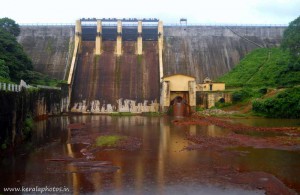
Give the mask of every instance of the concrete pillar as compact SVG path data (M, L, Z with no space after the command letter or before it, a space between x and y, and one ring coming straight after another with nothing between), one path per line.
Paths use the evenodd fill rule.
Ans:
M160 78L160 82L162 82L162 77L164 76L163 73L163 61L162 57L163 45L163 23L164 22L160 21L158 23L158 42L159 58L159 66Z
M74 49L73 53L72 60L69 73L68 80L68 84L70 85L72 81L75 69L75 65L77 53L80 53L81 36L82 33L81 22L80 20L76 20L75 31L75 38Z
M188 82L189 96L189 104L191 107L191 108L195 110L196 106L196 82L194 81L190 81Z
M163 81L162 84L161 94L160 101L161 111L166 111L169 106L170 102L170 82L168 81Z
M215 94L213 93L208 93L207 100L207 104L209 109L210 108L214 106L215 106Z
M68 79L69 90L68 101L68 107L70 107L70 105L69 105L71 101L72 88L74 73L76 68L76 64L77 54L81 52L81 48L80 50L81 44L81 37L82 33L81 22L80 20L76 20L75 31L75 37L74 48L71 65L70 68Z
M117 56L123 55L122 54L122 24L121 20L118 20L117 25L117 45L116 52Z
M138 31L137 46L137 55L142 55L143 50L142 43L142 21L138 21Z
M79 44L81 43L81 39L82 31L81 22L80 20L76 20L75 31L75 44L76 46L78 42Z
M101 54L102 38L102 22L101 20L97 20L97 29L96 44L96 48L95 55L99 55Z
M3 83L3 90L6 90L6 83Z

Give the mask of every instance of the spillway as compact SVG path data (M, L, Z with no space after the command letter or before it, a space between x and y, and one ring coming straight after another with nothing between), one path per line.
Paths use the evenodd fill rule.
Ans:
M148 41L143 43L144 48L143 55L136 55L136 42L130 41L124 41L122 49L124 53L119 57L115 55L115 41L103 41L103 51L101 55L94 55L95 42L91 41L82 41L81 53L78 55L78 59L72 91L72 104L85 100L89 102L93 100L99 100L104 103L114 104L119 98L136 100L137 102L141 102L144 100L159 100L159 69L158 60L157 41Z

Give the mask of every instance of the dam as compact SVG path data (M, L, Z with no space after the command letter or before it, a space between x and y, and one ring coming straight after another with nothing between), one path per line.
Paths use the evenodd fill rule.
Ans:
M133 99L139 102L146 100L154 100L159 98L159 67L158 28L158 20L145 20L141 21L124 19L122 20L111 19L99 20L83 20L77 22L76 31L76 36L79 41L80 47L76 60L72 66L76 66L74 75L70 74L69 82L72 86L71 103L79 102L86 99L88 105L91 100L100 100L101 103L114 104L119 98L128 99ZM149 26L141 23L151 23ZM155 27L151 24L156 23Z
M111 110L123 107L124 112L132 109L131 104L140 104L139 109L144 106L144 109L156 109L158 103L163 107L169 105L171 100L168 94L177 93L168 83L162 80L174 75L192 78L193 82L185 84L184 93L193 108L197 105L199 95L197 86L206 78L215 79L231 70L249 52L257 48L279 46L285 26L224 26L202 25L168 25L157 19L140 19L130 18L126 19L106 18L99 19L91 18L86 19L82 18L75 25L33 26L21 26L21 33L18 40L32 59L35 69L57 79L67 80L69 85L69 109L81 107L85 110L92 110L92 105L98 105L98 111L102 108L99 104L105 106L104 110ZM124 100L131 101L125 105Z

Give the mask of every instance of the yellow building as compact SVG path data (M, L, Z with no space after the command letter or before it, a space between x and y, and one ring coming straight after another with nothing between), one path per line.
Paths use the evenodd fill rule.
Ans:
M212 81L212 80L207 77L204 80L204 82L200 84L197 84L196 89L198 91L224 91L225 89L225 83L216 83Z
M176 75L166 76L162 78L162 86L160 104L161 104L161 108L164 112L170 105L170 101L174 99L176 96L180 96L188 102L192 109L196 107L196 84L195 77L185 75L181 74L174 74Z
M177 74L173 75L162 77L162 86L160 103L162 111L165 111L170 106L170 102L176 97L179 96L186 100L193 110L198 105L207 108L209 108L215 105L215 102L226 96L224 93L217 93L225 90L225 83L214 83L210 78L205 78L203 83L196 84L195 77L181 74ZM223 99L228 99L227 97Z

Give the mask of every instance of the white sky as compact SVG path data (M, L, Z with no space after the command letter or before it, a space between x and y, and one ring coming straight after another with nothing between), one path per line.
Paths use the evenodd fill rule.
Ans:
M299 16L300 16L300 0L180 0L112 0L23 0L1 0L0 5L0 18L7 17L13 19L18 23L74 23L76 19L83 18L146 18L157 18L161 20L165 23L178 23L180 18L187 18L188 23L209 23L242 24L287 24Z

